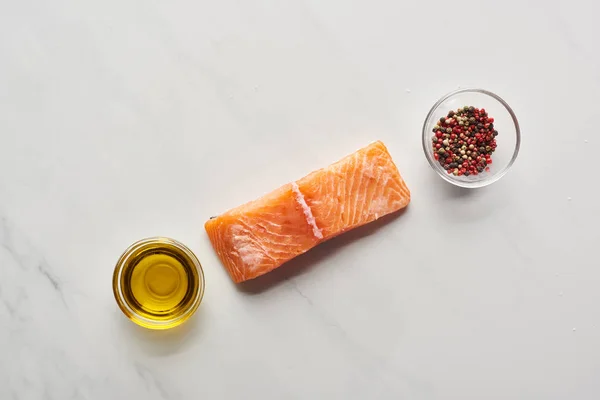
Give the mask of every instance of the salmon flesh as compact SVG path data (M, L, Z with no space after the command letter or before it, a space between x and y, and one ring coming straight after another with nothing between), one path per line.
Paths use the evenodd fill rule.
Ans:
M367 146L325 168L315 171L301 179L283 186L255 200L230 210L205 222L205 229L218 256L234 282L239 283L265 274L321 243L344 232L368 223L407 206L410 201L410 192L400 174L384 144L379 141Z

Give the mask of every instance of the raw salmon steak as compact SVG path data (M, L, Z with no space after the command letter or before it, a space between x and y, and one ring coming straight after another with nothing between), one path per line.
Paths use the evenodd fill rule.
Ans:
M382 216L404 208L410 201L410 193L384 144L378 141L325 168L316 171L297 181L286 184L260 198L230 210L206 222L205 229L218 256L234 282L238 283L255 278L268 272L319 244L339 234L375 220Z

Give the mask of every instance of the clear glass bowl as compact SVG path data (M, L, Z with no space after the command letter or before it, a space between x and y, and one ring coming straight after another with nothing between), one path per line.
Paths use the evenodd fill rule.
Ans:
M497 181L508 172L517 157L520 146L520 130L517 118L509 105L497 95L487 90L474 88L467 88L454 91L444 96L433 105L424 122L422 134L422 141L424 153L432 168L444 179L454 185L466 188L477 188L486 186ZM498 132L496 149L492 156L492 163L489 167L489 171L484 171L477 175L463 176L456 176L447 172L434 157L432 145L433 129L441 117L446 117L451 110L456 111L459 107L472 106L485 109L489 116L494 118L494 127Z
M136 242L126 249L117 262L113 276L113 292L118 305L122 312L131 320L137 324L146 328L158 330L168 329L180 325L186 321L195 313L203 298L205 283L203 269L198 259L190 249L178 241L165 237L151 237ZM185 279L177 279L177 287L169 287L169 293L153 291L153 283L167 281L175 276L173 271L185 275ZM180 300L174 300L170 294L176 293L180 286L185 293ZM138 290L144 286L146 291L143 299L146 303L139 301L135 294L137 288L139 294L144 292ZM152 274L154 280L149 285L147 279ZM165 268L169 274L165 275ZM186 282L184 287L181 282ZM158 271L159 275L153 272Z

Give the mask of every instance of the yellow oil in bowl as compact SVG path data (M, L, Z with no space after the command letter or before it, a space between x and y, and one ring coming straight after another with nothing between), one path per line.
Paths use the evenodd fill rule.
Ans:
M202 268L196 256L184 245L172 239L161 237L155 237L139 241L130 246L123 254L117 263L113 276L113 291L117 302L120 308L127 317L139 325L152 329L167 329L180 325L191 317L201 302L204 290L204 278Z

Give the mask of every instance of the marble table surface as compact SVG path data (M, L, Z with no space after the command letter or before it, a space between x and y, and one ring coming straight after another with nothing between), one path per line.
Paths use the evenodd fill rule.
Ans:
M0 400L51 399L600 399L600 214L598 164L600 102L599 3L593 0L424 2L316 0L134 1L25 0L0 3ZM206 219L327 164L375 140L386 142L412 192L412 204L400 217L357 230L321 246L262 279L240 287L232 283L213 252L202 226ZM523 139L520 157L506 177L489 187L472 191L458 190L442 181L428 165L420 145L422 121L435 99L460 86L484 87L501 95L513 107L521 123ZM131 242L154 234L172 237L188 245L202 261L206 278L206 297L194 317L178 329L158 333L137 327L121 314L112 295L111 280L116 259Z

